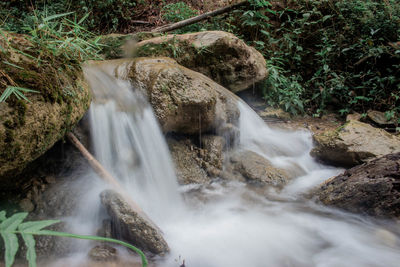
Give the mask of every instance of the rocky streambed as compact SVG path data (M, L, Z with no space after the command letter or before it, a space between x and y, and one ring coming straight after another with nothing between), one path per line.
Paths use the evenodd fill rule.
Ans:
M65 223L57 225L56 229L123 239L143 249L155 264L161 266L179 266L185 258L188 266L243 266L244 261L253 266L265 266L266 261L274 266L321 266L395 266L399 257L399 227L396 221L400 215L399 185L400 137L353 118L345 122L332 116L320 119L293 118L284 112L267 107L253 96L253 89L244 90L266 77L265 61L260 54L230 34L221 32L203 32L186 35L141 38L132 53L141 57L88 63L87 68L95 69L94 91L103 83L114 90L112 94L105 92L93 104L90 117L84 119L74 131L83 142L120 181L129 192L140 203L162 231L155 231L154 225L148 225L114 192L91 172L81 155L68 145L60 143L33 163L41 166L35 173L12 185L24 184L14 201L7 201L9 194L3 196L9 211L23 210L31 212L31 219L61 218ZM123 249L99 243L74 243L41 237L36 243L40 257L62 258L72 252L75 256L63 260L75 266L89 261L122 266L133 257ZM157 123L149 125L155 115L172 156L163 155L165 140L159 141ZM0 107L7 114L18 114L9 110L13 104L1 102ZM45 125L55 113L45 112L46 117L35 119ZM322 165L320 161L349 169L341 175L344 169ZM248 102L264 121L235 94L240 91L239 96ZM30 132L31 136L47 130L44 126ZM243 256L234 251L244 244L246 248ZM20 163L21 168L40 155ZM56 259L47 266L62 266ZM8 124L3 122L4 134L7 138ZM154 111L153 115L143 98L147 100ZM49 106L56 107L63 104L49 102ZM50 165L59 166L49 173ZM124 95L126 89L136 93ZM92 124L89 138L88 120ZM370 253L376 258L363 258ZM32 129L20 124L17 128ZM267 127L265 121L276 126ZM313 140L308 130L314 131ZM33 110L33 103L26 106ZM79 118L75 115L73 125ZM93 124L102 125L94 129Z

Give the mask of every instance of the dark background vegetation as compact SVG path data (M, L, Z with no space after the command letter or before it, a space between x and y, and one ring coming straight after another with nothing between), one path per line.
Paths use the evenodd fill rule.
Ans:
M370 109L384 111L387 119L398 118L400 111L400 6L399 0L314 0L280 1L250 0L247 6L239 10L179 30L175 33L205 30L224 30L234 33L251 45L255 46L267 59L270 72L269 78L260 87L264 97L271 105L279 106L292 113L307 113L318 117L328 111L335 111L342 115L355 111L363 113ZM42 18L69 12L71 20L78 22L83 18L80 26L96 34L117 33L124 33L153 28L166 23L179 21L196 15L206 11L201 1L123 0L36 0L14 0L0 3L0 27L6 30L29 33L34 25Z

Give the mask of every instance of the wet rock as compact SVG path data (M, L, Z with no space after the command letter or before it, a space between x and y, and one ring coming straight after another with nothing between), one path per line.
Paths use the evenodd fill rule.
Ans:
M166 254L170 249L159 231L152 226L148 221L142 218L142 216L133 210L120 194L112 190L105 190L100 195L101 201L111 218L113 233L113 237L120 238L144 250L156 254Z
M64 256L70 253L74 250L73 244L74 240L69 238L62 238L54 236L48 236L43 235L43 236L35 236L36 244L36 252L38 256L43 258L51 256ZM61 222L46 228L48 230L63 232L72 232L68 228L65 222ZM27 221L31 220L35 221L48 219L48 217L44 218L39 218L37 217L32 219L28 219ZM21 251L23 256L25 253L25 251Z
M206 152L202 158L204 159L216 168L218 169L222 169L223 165L223 150L226 142L224 138L220 136L210 135L206 135L202 137L201 142L202 146L205 150Z
M262 55L254 48L246 45L242 40L230 33L219 31L206 31L202 32L178 35L170 35L153 38L142 41L137 44L137 55L141 57L158 56L163 56L175 58L178 63L190 69L200 72L233 92L238 92L243 90L266 78L268 74L266 66L266 62Z
M393 118L389 120L387 118L384 112L381 112L373 110L369 110L367 113L367 115L368 119L369 119L377 125L381 127L390 126L394 126L395 122L395 119Z
M239 151L232 155L230 159L232 165L231 167L233 175L238 175L234 173L234 171L238 173L244 178L246 182L251 183L263 185L270 185L280 187L284 185L288 182L289 177L285 171L272 166L272 165L268 160L256 153L251 151Z
M111 246L106 244L101 244L103 245L98 245L94 247L90 250L88 255L90 259L91 259L95 261L106 262L113 261L117 260L118 256L118 250Z
M13 179L25 169L28 164L41 156L63 137L66 132L75 126L89 107L91 100L91 94L88 86L84 80L80 69L67 68L67 71L62 71L66 63L62 57L56 58L46 57L47 63L39 68L36 62L22 54L27 53L35 57L39 55L39 49L22 35L13 34L4 32L0 37L0 46L3 50L0 54L0 79L8 82L0 82L0 93L4 91L12 79L17 85L38 91L40 93L26 93L26 97L29 98L30 102L19 100L12 95L4 102L0 103L0 182L2 190L14 189L23 183L24 176ZM11 67L3 62L14 64L21 68ZM14 51L23 51L20 54Z
M109 219L107 219L102 221L102 225L100 229L98 229L97 234L99 236L108 238L112 238L112 221Z
M202 160L198 155L198 151L195 144L189 139L185 139L177 140L171 137L167 137L167 141L175 167L179 184L190 184L194 183L199 184L204 184L209 183L210 179L207 174L206 170L202 166Z
M237 124L239 115L239 112L236 106L237 101L237 97L223 87L219 85L200 73L195 72L177 64L174 60L166 58L138 58L121 62L120 68L129 68L128 79L137 87L142 89L147 96L152 106L164 133L198 134L203 132L218 131L219 128L227 124Z
M343 174L330 179L317 188L314 193L318 200L326 205L333 206L352 212L365 214L378 217L395 218L400 218L400 153L395 153L373 160L370 162L352 168L348 170Z
M354 166L361 163L366 162L376 157L380 157L387 154L400 152L400 138L389 133L381 129L375 128L368 124L353 120L348 122L341 127L337 129L314 135L314 139L316 146L311 152L311 155L327 163L346 167L350 166Z

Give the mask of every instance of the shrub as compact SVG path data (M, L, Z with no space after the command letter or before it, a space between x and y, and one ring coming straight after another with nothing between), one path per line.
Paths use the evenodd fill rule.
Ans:
M400 6L396 0L377 1L373 0L304 0L277 2L262 0L250 0L250 4L247 8L236 13L230 21L229 28L262 52L269 62L271 74L263 91L268 101L283 106L286 110L300 112L304 104L305 111L317 115L328 109L339 111L343 114L352 111L364 112L371 108L387 112L388 117L398 115L400 111L400 72ZM241 21L231 27L233 21Z

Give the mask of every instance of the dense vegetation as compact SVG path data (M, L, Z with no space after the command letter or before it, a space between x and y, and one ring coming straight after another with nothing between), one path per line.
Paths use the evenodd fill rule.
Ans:
M319 116L329 109L344 114L354 111L363 113L372 108L386 112L387 118L399 117L400 109L400 6L397 0L318 0L275 1L259 0L250 0L248 5L241 10L181 29L177 33L210 29L220 29L232 32L256 47L267 58L270 71L270 77L261 87L266 100L271 104L280 106L293 113L307 113ZM57 0L53 1L37 0L33 7L30 0L14 0L0 3L0 17L5 18L0 26L8 30L32 33L32 25L37 25L37 18L46 17L67 12L76 11L72 16L74 22L97 33L112 32L124 32L132 30L132 21L139 18L154 22L154 16L165 22L175 22L200 13L190 1L147 1L109 0L105 1L83 0Z

